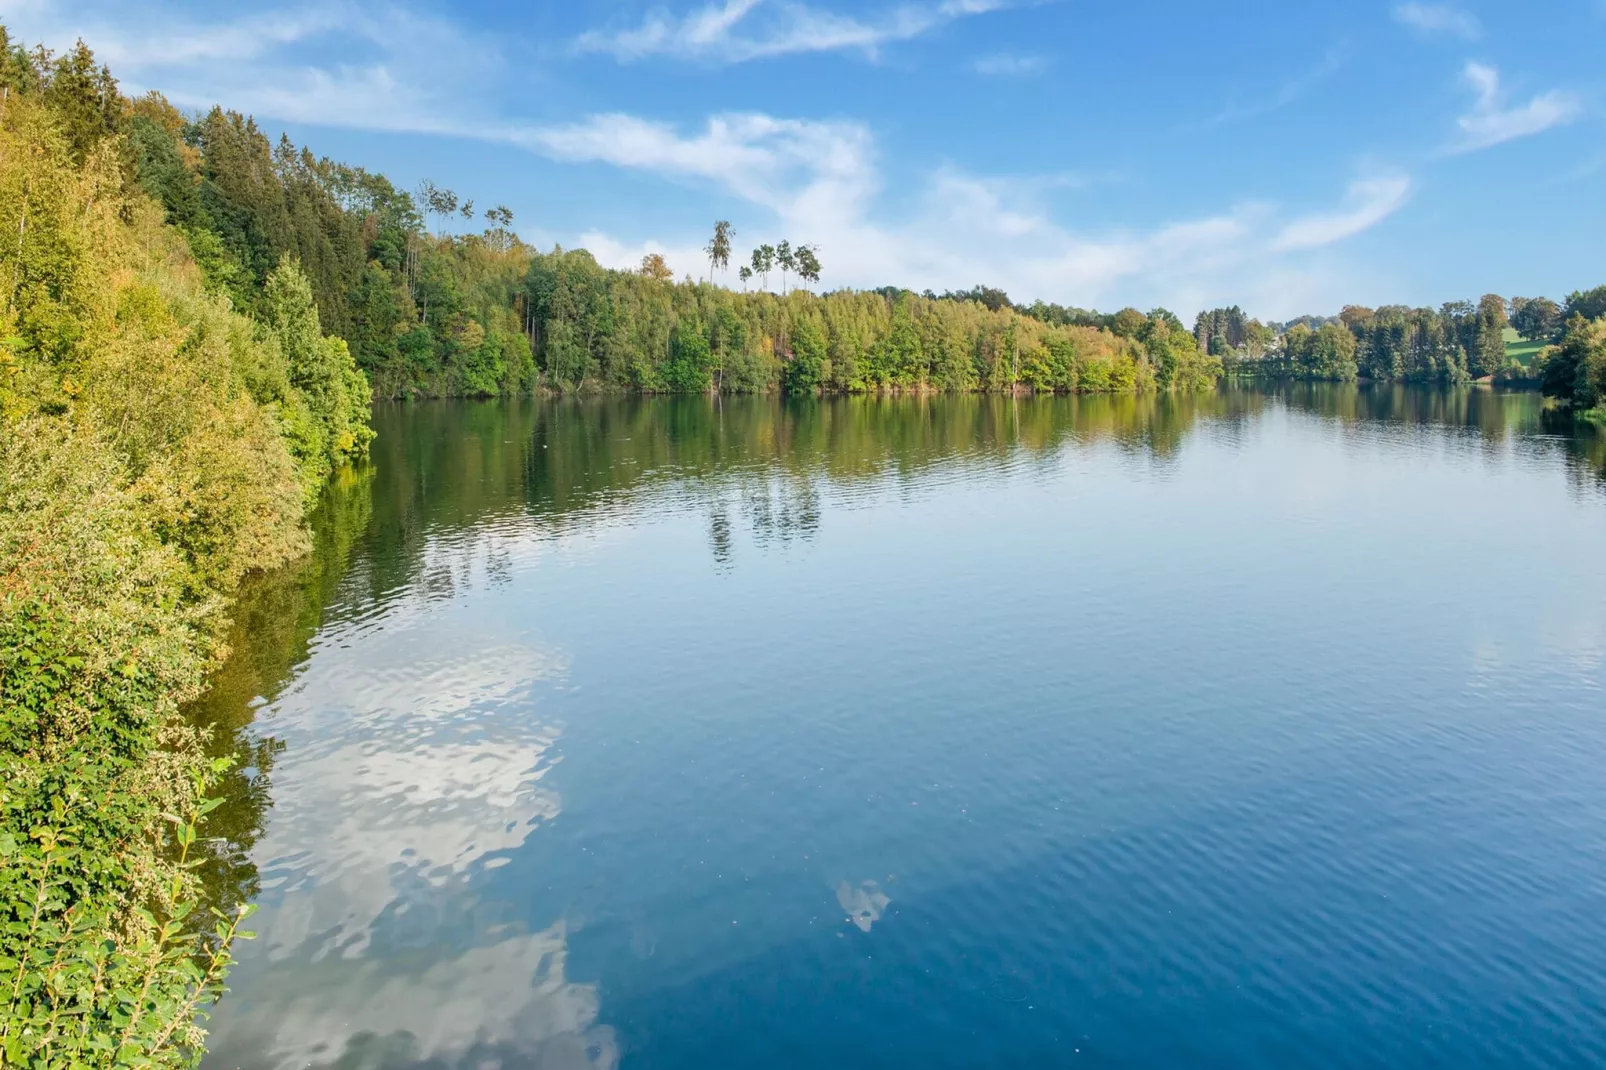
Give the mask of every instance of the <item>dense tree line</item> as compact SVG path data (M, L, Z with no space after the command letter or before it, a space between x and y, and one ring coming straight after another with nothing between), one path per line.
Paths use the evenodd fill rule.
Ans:
M647 273L605 270L586 251L532 253L524 290L538 362L546 382L554 388L678 393L715 391L734 392L997 391L1102 392L1211 386L1220 372L1220 362L1199 351L1193 336L1170 313L1138 314L1125 335L1094 326L1060 325L1001 306L917 295L904 291L809 293L736 292L706 284L672 284Z
M0 304L0 957L7 979L0 995L0 1050L7 1065L181 1065L198 1058L201 1038L194 1015L216 995L240 917L231 901L207 909L193 869L206 790L223 774L179 716L223 651L227 605L242 575L292 560L307 548L304 518L330 473L367 451L371 389L343 339L327 334L319 301L341 265L339 215L328 215L324 229L298 229L311 215L225 212L248 194L283 209L293 192L210 171L190 142L156 137L140 118L167 114L123 99L110 75L82 45L62 57L18 48L0 26ZM211 140L249 145L246 125L216 115ZM162 197L163 171L149 161L184 168L182 181Z
M1375 309L1348 305L1336 319L1314 328L1298 322L1284 332L1279 346L1260 362L1276 374L1341 381L1359 378L1388 381L1457 383L1505 372L1508 366L1503 332L1508 324L1504 300L1491 294L1475 305L1468 302L1448 303L1438 310L1388 306Z
M1542 384L1546 392L1584 410L1600 405L1603 394L1595 353L1601 330L1596 325L1606 314L1606 286L1573 293L1563 305L1547 298L1505 298L1490 294L1474 302L1449 302L1438 308L1346 306L1337 317L1302 317L1281 325L1246 319L1237 307L1202 312L1195 322L1195 336L1209 353L1221 356L1229 372L1306 380L1461 383L1484 378ZM1547 343L1526 367L1509 355L1506 336L1508 327L1530 342Z

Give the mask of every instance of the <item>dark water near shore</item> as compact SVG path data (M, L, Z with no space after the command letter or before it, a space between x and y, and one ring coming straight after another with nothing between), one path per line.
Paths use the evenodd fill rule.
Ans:
M1313 387L1193 398L439 403L379 408L373 465L340 481L319 514L315 557L244 592L234 653L198 714L240 756L209 874L218 897L255 896L262 909L214 1022L210 1068L1206 1067L1214 1068L1606 1066L1606 442L1548 421L1535 395Z

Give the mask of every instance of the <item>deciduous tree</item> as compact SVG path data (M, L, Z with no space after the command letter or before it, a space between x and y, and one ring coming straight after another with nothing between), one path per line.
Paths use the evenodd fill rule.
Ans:
M775 247L768 244L762 244L753 250L751 261L753 272L761 277L763 289L768 290L768 275L775 265L777 252Z
M796 269L801 279L807 283L814 284L819 282L821 269L821 265L818 259L816 246L804 245L799 248L794 255Z
M1565 322L1561 307L1554 301L1546 297L1528 298L1517 297L1512 299L1511 324L1521 337L1531 341L1544 341L1552 339L1559 333Z
M783 240L776 246L775 259L783 274L783 296L787 291L787 277L789 272L795 271L796 267L795 255L789 240Z
M734 234L731 223L721 219L715 223L712 237L706 248L710 264L710 281L714 269L728 269L732 246L731 240Z
M673 269L669 266L661 253L653 252L644 255L640 264L639 273L645 277L659 281L666 282L672 280L674 276Z

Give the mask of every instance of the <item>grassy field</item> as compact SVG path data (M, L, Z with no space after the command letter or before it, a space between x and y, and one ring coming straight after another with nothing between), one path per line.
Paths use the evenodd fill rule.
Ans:
M1544 342L1532 342L1522 339L1514 329L1507 327L1503 333L1507 356L1516 358L1524 367L1530 365L1534 357L1544 346Z

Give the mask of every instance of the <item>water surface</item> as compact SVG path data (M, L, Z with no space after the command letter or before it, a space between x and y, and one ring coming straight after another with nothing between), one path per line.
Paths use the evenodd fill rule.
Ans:
M217 728L216 748L241 754L210 874L219 899L254 895L262 909L215 1018L210 1067L518 1068L903 1067L1469 1067L1606 1065L1606 447L1547 418L1534 395L1316 387L1187 398L435 403L379 408L373 465L346 476L321 509L315 557L246 589L233 657L197 715Z

